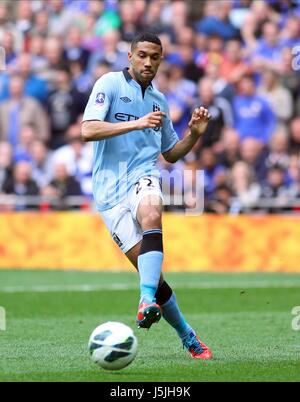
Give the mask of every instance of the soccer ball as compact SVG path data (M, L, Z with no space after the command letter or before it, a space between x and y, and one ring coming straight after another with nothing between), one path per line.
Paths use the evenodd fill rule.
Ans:
M96 327L89 338L88 347L92 361L103 368L109 370L118 370L123 368L130 364L134 359L137 353L138 342L131 328L119 322L107 322Z

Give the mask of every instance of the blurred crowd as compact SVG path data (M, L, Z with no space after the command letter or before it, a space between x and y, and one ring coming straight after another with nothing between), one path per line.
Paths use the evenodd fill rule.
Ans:
M153 84L166 95L175 129L180 138L184 138L191 113L195 106L204 105L212 116L206 132L192 152L183 160L171 165L160 159L160 167L166 172L190 170L194 172L200 169L204 171L205 211L214 213L239 212L257 206L261 200L280 199L282 208L291 201L300 197L300 0L230 0L226 1L174 0L33 0L6 1L0 0L0 37L1 55L5 55L5 68L0 73L0 194L37 195L62 198L68 196L83 196L91 199L92 153L91 144L81 142L80 125L83 111L94 82L106 72L121 70L128 65L127 56L131 40L137 32L147 30L159 35L163 45L164 59ZM195 200L194 187L191 178L190 197L185 198L186 207L193 207ZM180 194L184 190L177 183L172 190Z

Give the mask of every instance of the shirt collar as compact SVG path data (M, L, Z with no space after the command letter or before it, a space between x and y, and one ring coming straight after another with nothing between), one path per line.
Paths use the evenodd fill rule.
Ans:
M133 80L135 81L130 74L128 70L130 69L127 67L123 69L123 74L127 82L131 82L129 81ZM150 82L148 86L153 87L152 82ZM136 84L140 85L139 83Z
M125 78L128 82L133 79L129 73L128 70L129 70L127 67L123 69L123 74Z

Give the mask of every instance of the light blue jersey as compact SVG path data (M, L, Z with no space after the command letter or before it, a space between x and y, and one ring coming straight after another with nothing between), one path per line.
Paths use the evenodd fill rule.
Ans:
M152 129L136 130L107 139L94 142L93 167L93 191L97 209L101 211L112 208L124 199L132 186L142 177L151 175L160 178L160 173L156 166L158 155L169 150L178 142L178 137L174 129L170 118L168 106L164 95L149 85L143 94L141 87L130 75L126 68L121 72L113 72L103 75L95 84L84 112L83 121L94 120L106 121L113 123L136 120L151 112L160 110L167 115L163 119L163 124L162 128Z

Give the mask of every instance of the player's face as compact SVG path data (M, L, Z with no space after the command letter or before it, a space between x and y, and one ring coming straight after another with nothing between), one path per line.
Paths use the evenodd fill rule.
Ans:
M148 84L152 81L156 74L162 59L162 50L160 46L154 43L148 42L138 42L135 48L128 55L130 66L129 71L135 80L139 82L144 85Z

